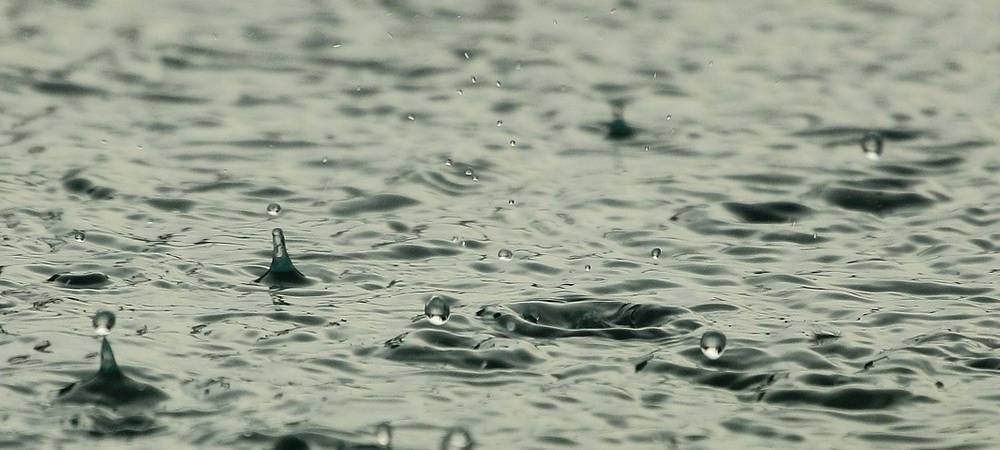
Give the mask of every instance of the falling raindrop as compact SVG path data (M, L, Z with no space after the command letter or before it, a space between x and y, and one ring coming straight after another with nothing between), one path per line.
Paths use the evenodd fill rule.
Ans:
M441 444L441 450L470 450L473 446L473 442L471 437L466 430L459 428L453 428L444 437Z
M591 265L587 264L589 265L585 265L585 271L589 272L590 270L591 272Z
M387 423L381 423L376 427L375 434L376 444L383 448L390 448L392 444L392 430L391 426Z
M509 144L511 147L515 147L516 145L516 140L510 140Z
M465 175L470 177L474 175L474 173L473 169L469 168L467 168L465 172Z
M653 248L651 252L651 257L654 259L659 259L660 256L662 252L660 248Z
M281 206L277 203L271 203L267 206L266 210L268 215L272 217L275 217L279 215L281 211Z
M73 238L78 242L84 242L86 239L86 234L84 231L80 230L75 230L73 234Z
M472 84L476 84L477 83L477 79L476 76L472 76L471 79Z
M501 249L498 253L498 258L501 260L507 261L511 260L513 256L513 252L511 250L507 249Z
M411 121L415 121L415 117L412 115L407 115L407 119Z
M515 206L515 201L514 199L510 199L509 201L508 199L508 204L513 206L514 204Z
M116 320L114 313L107 310L100 310L93 316L92 322L96 335L105 336L109 335L115 324Z
M881 158L883 151L883 140L881 134L874 132L869 132L862 137L861 145L865 156L869 159L875 161Z
M644 151L647 152L651 149L649 147L648 145L644 147Z
M463 95L464 93L462 89L459 89L456 91L458 95Z
M503 121L502 120L498 120L496 123L497 128L498 127L501 127L503 125Z
M469 60L470 58L470 56L468 52L463 52L463 54L466 60Z
M450 317L450 308L446 300L438 296L433 296L428 301L425 306L424 312L427 319L431 324L438 326L442 325L448 321Z
M711 360L716 360L720 358L725 350L726 346L726 337L721 332L715 331L709 331L704 333L700 342L700 348L705 357L709 358Z
M498 88L503 86L502 85L502 84L500 80L497 80L496 83L495 83Z
M451 166L453 165L453 161L449 158L447 160L446 158L445 165L447 166Z

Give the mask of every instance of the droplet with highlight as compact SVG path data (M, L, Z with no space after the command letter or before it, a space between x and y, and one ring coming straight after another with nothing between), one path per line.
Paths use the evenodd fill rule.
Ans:
M498 253L498 258L501 260L507 261L511 260L513 256L513 252L511 250L507 249L501 249Z
M107 310L99 310L94 316L92 320L92 324L97 335L101 336L105 336L109 335L115 324L116 320L115 314Z
M515 147L516 145L516 140L510 140L509 144L511 147Z
M375 434L375 438L377 445L383 448L390 448L392 445L392 429L389 423L381 423L376 427Z
M660 258L662 252L660 248L653 248L651 252L651 257L654 259L659 259L659 256Z
M434 296L429 299L425 305L424 313L428 321L433 325L440 326L446 323L450 317L450 308L447 302L444 298L438 296Z
M881 158L883 151L883 140L881 134L874 132L869 132L862 137L861 145L865 156L870 160L876 161Z
M84 242L86 239L86 234L84 231L80 230L75 230L73 234L73 238L78 242Z
M442 441L441 446L441 450L468 450L472 448L474 444L470 435L467 431L461 428L453 428L447 432Z
M470 177L474 175L474 173L473 169L469 168L467 168L465 172L465 175Z
M711 360L716 360L721 357L726 348L726 337L721 332L715 331L709 331L704 333L700 342L700 347L704 356Z
M498 127L501 127L503 125L503 121L502 120L498 120L496 123L497 128Z
M281 211L281 207L278 203L274 203L272 202L267 206L266 211L269 216L274 217L278 216L279 215Z

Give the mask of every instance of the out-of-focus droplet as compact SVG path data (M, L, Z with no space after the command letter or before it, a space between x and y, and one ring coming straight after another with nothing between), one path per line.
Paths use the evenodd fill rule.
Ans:
M498 120L496 123L497 128L498 127L501 127L503 125L503 121L502 120Z
M476 84L477 82L477 78L476 76L472 76L471 79L472 84Z
M648 145L644 147L644 151L647 152L651 149L649 147Z
M616 13L617 11L617 9L616 8L612 8L610 11L610 15L611 13L612 15Z
M432 325L440 326L447 322L450 317L450 307L444 298L437 296L433 296L426 302L424 311L427 319Z
M470 435L466 430L459 428L453 428L444 437L441 444L441 450L468 450L472 448L474 444Z
M714 60L710 60L708 63L709 68L710 67L714 65Z
M721 357L726 348L726 337L721 332L715 331L709 331L704 333L700 341L700 347L704 356L711 360L716 360Z
M447 166L451 166L453 165L453 161L449 158L447 160L446 158L445 165Z
M474 173L473 169L469 168L467 168L465 172L465 175L470 177L474 175Z
M411 121L415 121L415 117L412 115L407 115L407 119Z
M464 93L462 89L459 89L456 91L458 95L463 95Z
M108 144L108 140L106 139L102 139L100 140L101 144L106 145Z
M381 423L376 427L375 434L375 438L377 445L383 448L390 448L392 444L392 429L389 423Z
M281 206L277 203L271 203L267 205L266 211L269 216L274 217L278 216L280 214L281 210Z
M321 161L322 164L327 164L329 160L327 159L329 158L324 157Z
M669 114L666 116L666 120L669 121L670 121L672 117L673 116Z
M390 32L386 32L386 33L389 38L390 39L394 39L394 37L392 33Z
M501 249L498 253L498 259L506 261L511 260L513 256L513 252L511 250L507 249Z
M73 238L78 242L84 242L86 239L86 234L84 231L80 230L75 230L73 234Z
M509 144L511 147L515 147L516 145L516 140L510 140Z
M500 80L497 80L495 84L498 88L503 86L502 85L502 84Z
M869 132L864 135L861 142L862 149L866 157L871 160L875 161L881 158L883 151L883 140L881 134L874 132Z
M463 52L463 54L466 60L469 60L470 58L470 56L468 52Z
M334 48L338 48L342 47L343 44L337 43L338 44L333 44L332 47Z
M654 259L659 259L660 256L662 252L660 248L653 248L651 252L651 257Z
M585 271L589 272L590 270L591 272L591 265L587 264L589 265L585 265Z
M94 316L92 320L92 324L97 335L104 336L109 335L115 324L116 320L114 313L107 310L99 310Z
M515 201L514 199L510 199L509 201L508 199L508 204L513 206L514 204L515 206Z
M478 182L479 180L478 176L474 175L472 177L472 181L474 182Z
M143 150L143 146L141 144L137 144L136 146L138 150Z

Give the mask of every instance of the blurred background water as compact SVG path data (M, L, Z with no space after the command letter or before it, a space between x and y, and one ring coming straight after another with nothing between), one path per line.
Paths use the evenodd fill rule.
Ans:
M480 448L995 448L1000 368L998 327L1000 112L1000 2L595 1L244 1L6 0L0 8L0 448L271 448L281 436L300 438L316 449L376 446L378 423L391 424L394 448L436 448L450 428L467 429ZM96 371L99 346L89 319L100 308L117 312L111 343L127 375L166 393L167 400L138 412L56 402L59 389ZM312 284L278 289L255 283L271 261L271 228L283 228L294 263ZM728 346L717 361L703 357L698 341L709 329L724 333ZM422 316L431 297L452 314L442 326ZM866 159L861 143L868 135L883 148L879 158ZM67 283L64 273L93 275Z

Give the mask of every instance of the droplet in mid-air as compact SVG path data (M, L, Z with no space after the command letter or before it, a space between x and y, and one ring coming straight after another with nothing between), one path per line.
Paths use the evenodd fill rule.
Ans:
M432 325L440 326L447 322L450 317L450 307L445 299L439 296L433 296L426 302L424 311L427 319Z
M875 132L871 132L864 135L861 142L862 150L867 158L874 161L881 158L883 151L883 140L881 135Z
M591 265L587 264L589 265L585 265L585 271L589 272L590 270L591 272Z
M281 206L277 203L271 203L267 205L266 211L269 216L274 217L278 216L280 214L281 210Z
M447 166L451 166L453 165L453 161L449 158L447 160L446 158L445 165Z
M441 444L441 450L468 450L472 448L474 444L470 435L466 430L459 428L452 428L444 437Z
M662 252L660 248L653 248L651 252L651 257L654 259L659 259L660 256Z
M414 121L415 119L416 118L412 115L407 115L407 119L411 121Z
M470 58L470 56L468 52L463 52L463 54L466 60L469 60Z
M725 350L726 346L726 337L721 332L715 331L709 331L704 333L700 342L700 348L705 357L711 360L716 360L720 358Z
M471 82L472 84L476 84L477 82L477 78L474 76L471 77Z
M513 256L513 252L511 250L507 249L501 249L498 253L498 258L501 260L511 260Z
M392 429L389 423L381 423L376 427L375 434L375 438L377 445L383 448L390 448L392 444Z
M80 230L75 230L73 234L73 238L78 242L84 242L86 239L86 234L84 231Z
M672 117L669 113L666 117L666 120L669 121L670 121Z
M513 206L514 204L515 206L515 201L514 199L510 199L509 201L508 199L508 204Z
M97 335L101 336L105 336L109 335L115 324L116 318L113 312L106 310L99 310L92 319L92 324Z
M497 80L496 83L495 83L498 88L503 86L502 85L502 84L500 80Z
M503 121L502 120L498 120L496 123L497 128L498 127L501 127L503 125Z
M516 145L516 140L511 140L510 139L509 144L511 147L515 147Z
M650 148L648 145L644 147L644 151L647 152L651 149Z
M474 175L474 173L473 169L469 168L467 168L465 172L465 175L470 177Z

